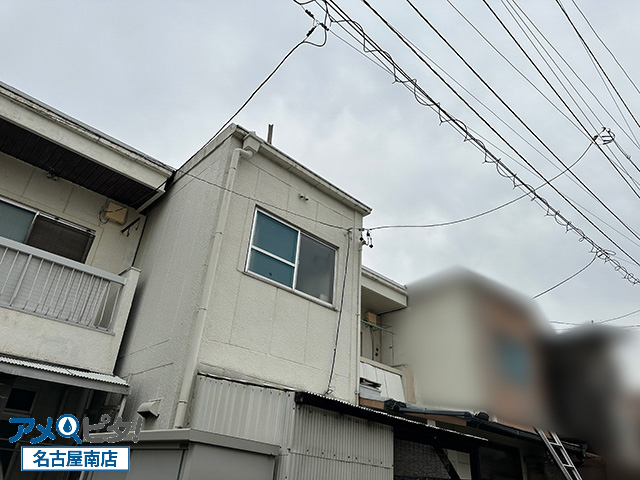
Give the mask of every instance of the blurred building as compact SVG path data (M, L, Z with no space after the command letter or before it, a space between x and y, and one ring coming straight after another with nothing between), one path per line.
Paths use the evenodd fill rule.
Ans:
M361 367L360 404L486 438L492 443L479 449L480 478L556 478L563 478L533 427L557 430L565 441L564 446L584 478L605 478L613 472L611 465L629 465L630 451L637 451L637 431L624 427L632 419L631 410L621 408L622 393L612 350L616 335L607 329L556 335L530 299L472 272L455 269L405 287L363 267L362 292ZM470 457L458 454L451 456L461 478L471 478ZM608 463L596 454L605 454Z

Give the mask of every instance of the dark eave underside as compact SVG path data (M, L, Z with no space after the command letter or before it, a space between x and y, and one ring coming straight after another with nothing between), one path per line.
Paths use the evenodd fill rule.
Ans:
M135 208L139 208L155 194L155 189L151 188L90 160L82 156L3 119L0 119L0 151L15 158L35 166L56 176L74 183L112 199L119 203Z

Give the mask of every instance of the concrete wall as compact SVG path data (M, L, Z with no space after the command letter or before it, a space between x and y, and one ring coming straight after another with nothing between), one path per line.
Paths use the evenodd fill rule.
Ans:
M62 179L54 180L47 177L47 172L0 152L0 196L32 208L96 231L95 237L85 263L112 273L118 274L131 266L142 231L144 216L138 227L130 228L129 235L119 232L124 226L109 222L104 224L99 221L99 212L107 201L106 197ZM134 220L138 215L134 210L129 210L128 221Z
M136 288L139 273L138 269L133 268L125 273L126 283L121 290L113 316L112 329L108 332L86 327L79 327L71 323L54 320L6 308L0 308L0 352L10 355L109 374L113 372Z
M327 389L333 355L348 241L346 229L361 227L361 215L269 159L262 150L248 159L240 159L234 190L244 196L232 195L212 300L214 307L209 310L200 353L204 371L235 377L260 379L305 390L323 393ZM335 247L337 264L333 306L327 306L304 297L289 289L245 273L253 217L256 206ZM338 398L354 402L358 375L358 356L357 352L358 330L360 251L352 236L344 301L334 376L331 383ZM343 229L323 225L319 221L338 226ZM309 199L300 199L301 194Z
M195 175L207 181L218 183L224 180L231 153L229 145L225 143L209 155L204 162L185 170L191 174L180 176L150 213L136 261L141 273L138 289L127 327L127 334L120 352L117 374L129 380L132 391L127 403L126 418L133 415L140 404L152 399L162 399L160 417L156 420L149 419L143 428L168 428L172 426L177 397L184 372L189 340L200 297L220 201L221 190L191 176Z
M225 185L233 149L242 147L241 139L232 136L223 141L216 140L196 155L180 172L157 207L150 212L136 263L142 273L117 372L133 385L126 412L130 416L143 401L162 399L160 417L145 422L145 428L171 428L188 353L198 350L198 370L237 378L254 379L324 393L328 387L339 313L338 308L346 260L347 228L361 227L361 214L313 186L263 154L262 149L250 159L240 159L233 190L240 195L231 194L227 222L223 228L221 248L202 336L197 331L195 321L203 293L203 287L224 190L217 186ZM256 205L337 248L337 263L333 306L327 306L244 272ZM332 385L338 398L354 402L358 379L357 358L360 252L352 238L345 292L345 300ZM342 227L333 228L319 224L316 220ZM309 197L308 202L299 198L300 192Z

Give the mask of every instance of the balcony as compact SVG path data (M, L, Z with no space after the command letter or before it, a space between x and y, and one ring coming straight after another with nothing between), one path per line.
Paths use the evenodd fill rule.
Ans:
M24 244L0 237L0 338L12 340L1 345L2 353L107 373L112 372L138 279L139 272L135 269L130 269L122 275L116 275Z

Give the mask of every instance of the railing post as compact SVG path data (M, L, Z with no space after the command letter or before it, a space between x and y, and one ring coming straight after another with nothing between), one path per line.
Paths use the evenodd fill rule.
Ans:
M32 255L28 255L27 259L21 273L11 298L8 305L12 305L14 300L17 296L29 266L32 258Z

